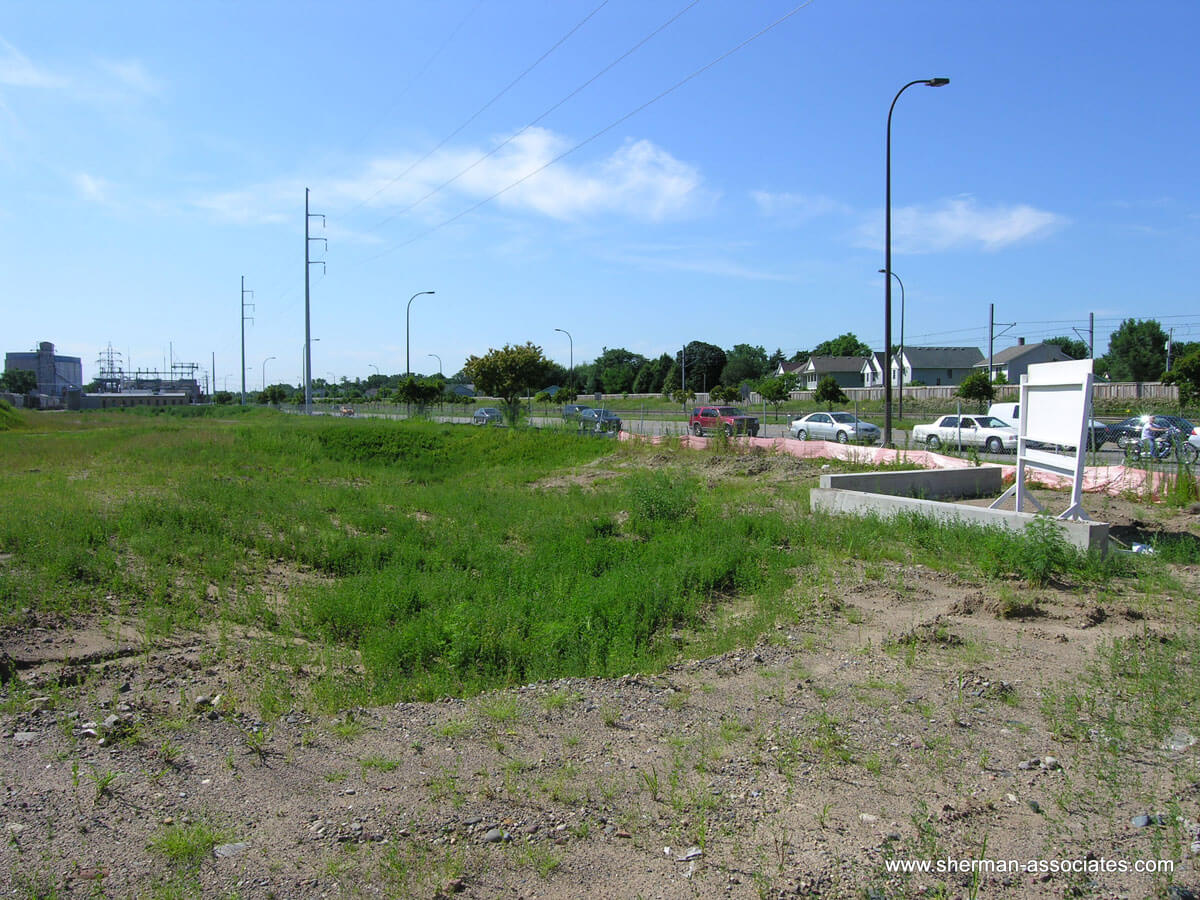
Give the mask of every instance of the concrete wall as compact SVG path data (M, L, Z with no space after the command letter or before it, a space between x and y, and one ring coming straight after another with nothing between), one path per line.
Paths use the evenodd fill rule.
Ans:
M859 473L847 475L822 475L821 487L811 490L810 503L813 510L842 515L877 516L888 518L904 514L922 515L944 522L957 522L998 527L1019 533L1040 516L1029 513L944 502L928 498L936 497L964 499L1000 495L1000 467L979 467L966 469L900 472ZM1051 519L1059 528L1068 542L1079 549L1108 552L1108 523Z

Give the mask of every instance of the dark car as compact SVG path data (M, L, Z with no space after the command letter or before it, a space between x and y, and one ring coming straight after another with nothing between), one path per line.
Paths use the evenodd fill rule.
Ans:
M1128 418L1121 422L1108 426L1106 440L1114 442L1123 450L1129 443L1139 441L1147 415L1139 415ZM1153 415L1153 424L1159 428L1176 428L1183 432L1185 438L1189 437L1194 434L1196 430L1192 423L1180 417L1171 415Z
M608 410L602 409L584 408L579 415L580 428L584 431L591 431L599 433L610 433L614 434L620 431L622 423L620 418L614 413Z
M562 416L564 420L573 421L578 421L585 412L592 409L585 405L578 405L570 404L564 406Z

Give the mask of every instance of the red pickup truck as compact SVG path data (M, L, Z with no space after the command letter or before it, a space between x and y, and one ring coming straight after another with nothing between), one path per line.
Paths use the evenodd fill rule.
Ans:
M701 436L706 432L723 430L726 435L731 437L737 434L746 434L756 437L760 428L756 417L744 414L738 407L722 406L707 406L695 408L689 421L689 427L694 435Z

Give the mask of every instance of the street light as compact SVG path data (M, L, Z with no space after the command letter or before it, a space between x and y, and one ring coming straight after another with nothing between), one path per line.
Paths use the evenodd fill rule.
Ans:
M570 356L570 392L574 394L573 356L573 339L570 333L564 329L560 328L554 328L555 331L563 333L567 335L569 340Z
M410 322L410 317L411 305L414 299L418 296L436 293L431 290L429 291L422 291L413 295L408 302L406 310L406 376L411 376L410 353L409 340L410 330L409 326Z
M276 359L278 357L272 356L265 358L262 364L262 388L265 392L266 385L265 378L265 366L268 361Z
M429 353L428 356L432 357L437 359L439 364L439 375L442 375L442 362L441 357L437 354L433 353Z
M904 354L905 292L903 283L899 276L894 272L890 274L899 283L901 290L901 334L900 339L899 382L898 417L903 420ZM885 353L885 363L890 355L890 346ZM879 274L887 274L887 269L878 269ZM885 377L890 378L890 364Z
M885 272L892 273L891 258L891 131L892 115L896 103L905 90L917 84L923 84L930 87L940 87L949 84L949 79L945 77L936 77L929 79L920 79L912 81L902 87L896 94L889 108L886 133L885 216ZM883 446L892 446L892 386L889 366L885 383L885 423L883 437ZM891 350L891 278L885 278L885 353L890 356Z

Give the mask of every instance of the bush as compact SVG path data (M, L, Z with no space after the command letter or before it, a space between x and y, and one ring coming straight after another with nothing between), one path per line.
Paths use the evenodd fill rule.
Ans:
M632 517L636 520L647 523L674 523L691 516L695 510L698 487L686 479L674 478L664 472L653 472L633 478L629 489Z

